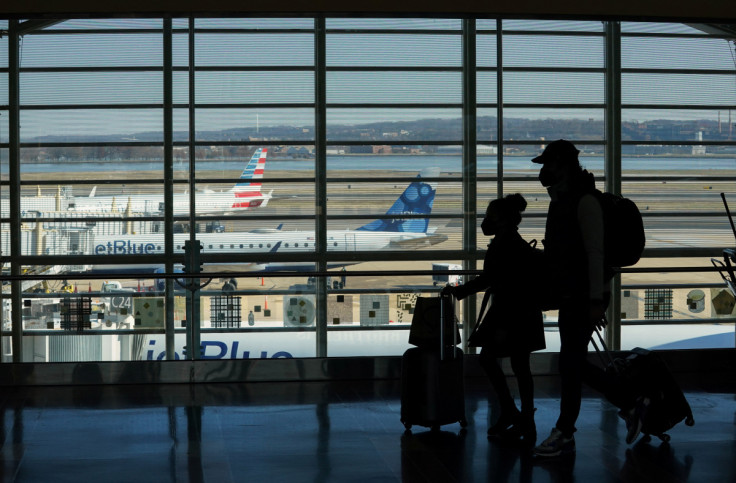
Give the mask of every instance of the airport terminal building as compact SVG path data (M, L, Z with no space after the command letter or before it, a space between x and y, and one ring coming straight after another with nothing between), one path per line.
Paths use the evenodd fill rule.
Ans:
M57 3L35 2L0 7L0 295L3 477L11 481L87 481L112 471L112 481L286 481L535 481L604 478L620 481L730 481L735 480L736 390L736 231L727 211L736 205L736 12L730 6L625 2L609 7L573 1L554 6L388 4L310 6L288 1L256 6L226 1L95 6L70 0ZM489 201L516 192L528 201L518 232L542 248L550 197L532 160L557 138L572 141L598 189L631 198L642 214L647 243L639 263L615 271L604 339L617 356L639 347L659 352L685 391L695 416L695 427L675 426L670 444L641 441L628 447L616 409L599 394L585 392L576 436L578 457L550 467L533 463L525 452L485 439L498 410L468 338L482 309L482 292L454 306L465 363L467 428L449 424L438 432L405 431L399 419L402 365L418 297L437 297L444 285L460 285L480 273L489 239L480 228ZM544 311L545 349L531 355L540 440L557 418L560 341L557 310ZM541 265L529 271L520 296L532 303L553 281Z

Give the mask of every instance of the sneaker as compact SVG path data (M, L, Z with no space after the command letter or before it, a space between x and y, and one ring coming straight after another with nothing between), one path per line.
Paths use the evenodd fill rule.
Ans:
M487 434L490 437L499 436L503 434L507 429L513 425L517 424L521 414L518 409L514 408L513 412L503 412L500 416L495 424L488 429Z
M565 437L562 431L555 427L552 430L550 436L539 445L534 448L534 453L539 456L550 457L557 456L564 453L569 453L575 451L575 442L573 436Z
M639 398L633 408L622 414L622 416L625 420L627 429L626 441L627 445L633 443L639 435L643 426L643 418L647 408L650 403L650 398Z

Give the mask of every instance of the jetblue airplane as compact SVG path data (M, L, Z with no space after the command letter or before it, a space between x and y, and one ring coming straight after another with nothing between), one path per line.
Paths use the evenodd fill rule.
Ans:
M425 168L398 198L386 213L387 217L375 220L354 230L327 230L327 249L331 251L369 251L391 249L407 249L434 245L447 239L446 235L439 235L429 228L429 218L405 218L404 215L430 215L436 192L436 183L421 182L421 177L438 177L439 168ZM279 228L261 229L245 232L219 233L199 233L197 238L203 246L202 253L224 253L309 252L315 249L315 235L313 231L283 230ZM155 234L96 236L91 244L89 253L96 255L164 254L163 234ZM243 271L314 270L314 263L303 262L299 263L268 263L238 264L237 269ZM111 265L92 266L92 271L115 271L126 270L130 272L152 271L160 267L148 265ZM174 251L181 253L189 234L174 234Z
M196 193L196 214L238 212L260 207L265 207L272 196L272 191L265 195L261 190L261 183L267 158L267 148L259 148L255 152L243 171L238 182L229 190L217 192L205 189ZM129 210L134 213L156 213L163 212L164 202L163 194L138 194L110 196L96 196L96 186L87 197L61 198L61 209L78 212L105 212L124 213ZM21 208L23 212L33 211L50 212L56 210L56 196L28 196L21 199ZM189 193L174 193L173 198L173 215L189 215ZM3 199L1 209L4 214L8 212L7 199Z

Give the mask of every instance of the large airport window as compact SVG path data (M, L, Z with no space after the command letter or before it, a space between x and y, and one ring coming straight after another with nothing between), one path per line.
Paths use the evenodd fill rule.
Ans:
M736 178L736 44L731 36L697 25L643 22L610 23L597 21L448 18L273 18L79 19L52 21L22 34L18 71L8 65L9 36L0 34L0 252L3 282L2 301L3 359L25 362L267 358L400 355L405 349L416 296L433 296L442 285L464 283L480 265L489 241L479 227L489 201L504 194L523 193L528 203L519 233L542 244L549 196L537 179L539 167L530 161L553 139L573 140L601 190L619 187L642 211L647 233L646 256L623 276L613 345L623 347L733 346L735 300L717 272L701 269L733 242L719 193L730 195ZM480 295L456 306L466 336L480 306ZM555 312L545 314L549 350L559 350ZM19 79L18 126L11 126L16 100L10 98L11 82ZM607 39L620 42L620 68L608 58ZM606 86L620 80L620 98ZM187 346L189 337L200 338L199 350ZM16 20L0 20L1 31ZM20 306L10 296L20 290ZM22 342L8 350L13 336Z

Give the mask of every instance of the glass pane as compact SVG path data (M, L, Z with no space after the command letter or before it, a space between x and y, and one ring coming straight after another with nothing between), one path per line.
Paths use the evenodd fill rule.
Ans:
M195 61L197 66L264 66L295 65L308 66L314 64L314 34L249 34L217 33L200 33L195 35Z
M477 93L477 102L487 104L495 104L498 102L497 91L497 72L484 72L482 71L477 73L476 89Z
M86 142L115 141L119 142L130 141L163 142L162 126L163 120L163 111L159 109L60 109L56 110L20 110L21 142Z
M656 104L665 107L669 104L682 105L732 105L736 95L736 82L733 74L653 74L623 73L622 78L622 104ZM703 86L709 86L705 90Z
M207 104L256 103L314 103L314 74L310 72L282 72L270 71L268 72L198 72L196 77L195 86L197 103Z
M24 181L47 180L52 179L60 184L73 185L76 180L113 179L123 179L132 173L141 178L154 178L161 179L163 167L163 147L146 147L106 146L80 147L67 147L63 146L44 148L25 148L21 150L21 176ZM88 184L87 187L81 186L77 188L77 195L82 192L84 197L91 193L91 188ZM118 195L129 194L124 190L117 190ZM69 194L68 188L62 195ZM57 193L43 193L51 196ZM34 189L32 196L37 194ZM122 181L123 187L126 181Z
M604 68L604 37L578 36L509 35L504 37L503 43L504 67L520 66L549 67L598 68Z
M604 75L600 73L541 72L504 72L504 99L506 103L544 103L551 104L582 103L586 104L595 103L603 104L604 100Z
M603 22L597 21L570 21L548 20L527 20L503 19L503 30L518 30L553 31L573 31L596 32L601 32L605 29Z
M731 43L725 39L707 38L677 38L623 37L621 43L622 68L669 69L711 69L733 71L734 67L734 61Z
M0 72L0 104L8 106L8 87L9 89L8 80L8 74L5 72ZM4 116L4 119L7 119L7 112L5 111L0 112L0 116ZM3 135L3 139L8 140L7 135ZM7 121L1 124L7 125ZM0 130L4 127L0 126ZM7 130L7 126L3 128Z
M621 22L621 31L627 33L656 33L679 34L703 34L702 31L683 23L667 23L645 22Z
M508 140L533 139L542 141L562 138L576 140L600 140L604 138L605 127L603 109L516 109L506 108L504 112L504 135Z
M327 34L327 66L394 66L398 67L415 66L435 66L460 67L462 54L462 44L460 36L442 35L411 35L389 34L376 35L358 34Z
M328 72L327 77L327 103L460 103L462 99L461 86L462 80L460 72L448 72L444 73L430 72Z
M196 29L253 29L262 30L285 29L314 29L314 20L309 18L198 18L194 20Z
M325 20L327 29L377 29L424 30L458 30L462 28L460 19L447 19L437 18L415 19L408 18L392 19L388 18L384 19L374 19L352 18L348 19L334 18L329 18Z
M27 73L21 75L21 104L25 106L38 105L82 104L86 105L103 104L147 104L163 102L163 77L161 72L55 72L53 73Z
M112 29L116 30L135 29L161 29L163 25L162 19L149 18L123 18L117 19L103 18L101 19L74 19L62 21L44 29L47 30L74 30L97 29Z
M497 63L497 38L495 34L479 34L476 38L476 62L478 67L496 67Z
M24 35L21 67L63 67L116 66L160 66L163 62L163 43L161 34L90 34L48 35Z
M329 141L401 141L458 140L462 138L461 109L341 109L333 108L327 110L327 137ZM367 152L372 152L372 148L367 147Z
M203 109L196 110L197 140L210 142L225 141L248 141L253 142L259 139L304 140L314 141L314 109L288 108L232 109L228 108L216 109Z

